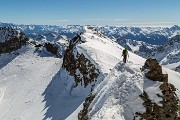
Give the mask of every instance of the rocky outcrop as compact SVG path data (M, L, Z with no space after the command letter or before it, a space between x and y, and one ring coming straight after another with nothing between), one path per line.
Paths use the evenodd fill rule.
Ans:
M168 83L164 83L160 85L160 90L162 90L163 95L156 95L162 98L162 101L159 102L163 105L161 106L157 105L156 103L150 100L148 95L145 91L141 96L140 94L140 98L145 102L143 104L146 109L146 112L144 113L137 113L135 114L141 117L141 119L152 120L179 120L180 118L180 116L178 115L180 111L180 107L179 103L180 103L178 98L175 93L176 89L175 88L172 84Z
M35 41L35 44L34 44L36 48L37 49L35 50L40 52L45 50L46 51L56 56L56 57L60 57L61 59L61 56L59 52L58 45L55 43L46 42L42 44L37 44ZM46 49L43 49L44 48Z
M44 47L45 47L47 51L53 54L57 55L58 53L58 48L53 44L49 43L45 43Z
M156 59L147 59L144 66L143 66L142 70L143 70L147 69L148 71L149 72L145 73L146 78L150 79L154 81L167 82L168 80L168 75L167 74L163 74L162 71L162 67L161 67Z
M76 50L76 45L82 43L81 38L78 34L77 36L73 38L70 42L69 46L66 50L64 55L63 64L62 66L68 71L71 76L74 76L76 84L77 86L80 83L85 87L90 83L95 81L98 76L100 72L99 71L91 61L86 58L83 54L78 53L77 48Z
M29 40L28 39L25 35L25 34L18 30L14 29L10 27L1 27L0 30L0 54L3 53L8 53L16 50L20 48L27 43L25 42Z
M162 93L162 95L157 94L157 96L161 98L160 104L162 104L161 106L151 100L146 92L144 90L144 93L139 96L144 102L143 105L146 109L146 111L145 113L141 113L137 112L136 115L137 115L135 118L138 116L142 120L144 119L149 120L180 120L180 115L179 117L180 109L180 102L178 97L175 92L176 90L175 86L170 83L168 83L168 80L167 75L162 74L162 69L160 65L158 64L157 60L153 59L150 59L146 60L144 67L143 65L143 70L147 69L150 71L146 73L145 72L145 76L151 80L156 81L160 81L161 83L161 85L159 87Z
M78 114L78 120L88 120L88 115L87 117L88 109L91 103L95 97L96 96L91 93L86 99L84 103L83 104L83 110L81 110Z

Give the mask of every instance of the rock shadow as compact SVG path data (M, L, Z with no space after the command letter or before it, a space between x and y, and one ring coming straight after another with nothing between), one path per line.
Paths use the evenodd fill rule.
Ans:
M61 68L52 79L51 81L43 93L42 96L44 96L44 100L41 102L45 102L45 106L43 110L44 111L45 109L46 113L45 112L44 116L43 120L49 119L54 120L64 120L76 110L83 102L87 96L86 95L82 96L84 95L77 96L79 95L72 95L73 91L72 93L73 89L75 88L73 81L72 76L69 76L67 72ZM72 87L74 86L74 88Z

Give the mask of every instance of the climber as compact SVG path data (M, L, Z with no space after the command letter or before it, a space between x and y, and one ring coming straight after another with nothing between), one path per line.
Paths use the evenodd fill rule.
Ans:
M128 50L125 48L122 53L123 58L123 62L126 63L127 61L127 57L129 57Z

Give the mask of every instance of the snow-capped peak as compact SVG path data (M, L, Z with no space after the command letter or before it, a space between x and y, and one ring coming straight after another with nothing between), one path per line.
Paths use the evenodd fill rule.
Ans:
M7 120L11 119L36 120L44 119L55 120L77 120L84 113L85 117L93 120L110 119L123 119L128 120L134 117L137 111L141 116L147 110L143 104L148 98L152 104L158 107L163 106L161 102L163 98L160 98L163 94L159 87L162 83L158 81L153 81L145 78L144 74L149 71L142 72L140 69L144 65L145 59L130 52L127 64L122 64L122 51L124 48L104 35L96 29L87 28L83 29L81 35L77 35L71 40L67 49L63 60L55 57L46 55L43 51L39 52L37 49L30 45L24 47L17 51L20 54L4 54L0 56L0 60L3 61L0 65L0 75L2 76L2 80L0 80L0 119ZM178 80L180 76L179 73L163 68L163 74L166 70L169 82L174 84L176 88L180 89L180 84ZM86 98L93 93L94 97L90 100ZM179 98L179 91L176 91Z

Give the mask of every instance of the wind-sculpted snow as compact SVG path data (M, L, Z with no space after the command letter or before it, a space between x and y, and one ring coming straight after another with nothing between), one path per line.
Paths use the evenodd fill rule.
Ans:
M72 54L77 57L77 52L84 55L84 58L88 59L99 71L100 73L95 81L85 87L80 83L76 84L74 77L70 75L65 69L61 68L62 60L51 55L47 55L45 51L38 51L31 45L24 46L15 52L8 54L3 53L0 57L0 76L0 120L66 120L78 120L78 114L83 109L86 97L92 92L95 97L88 109L87 112L89 119L96 120L105 119L109 120L113 119L118 120L132 120L134 117L136 112L145 112L145 109L143 105L143 100L138 96L145 91L153 102L161 106L161 98L156 96L162 94L159 88L160 83L156 81L151 81L145 78L144 77L144 73L139 70L144 65L145 59L129 51L129 56L127 64L123 64L121 55L124 48L112 40L103 35L97 31L90 30L86 28L80 36L82 42L73 47L77 48ZM180 90L179 73L164 68L168 74L169 80L173 84ZM35 29L32 24L28 29ZM180 95L178 90L176 95ZM76 72L79 73L78 69Z
M91 120L95 120L106 119L111 120L109 119L120 120L126 119L127 120L133 119L134 115L136 111L144 111L144 106L143 108L142 103L143 101L137 96L143 92L143 85L144 81L143 79L143 75L140 70L135 67L135 65L125 65L122 63L118 63L108 76L105 78L95 90L94 92L96 96L94 100L89 109L89 111L88 115Z

